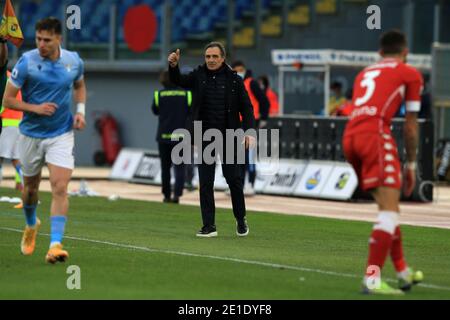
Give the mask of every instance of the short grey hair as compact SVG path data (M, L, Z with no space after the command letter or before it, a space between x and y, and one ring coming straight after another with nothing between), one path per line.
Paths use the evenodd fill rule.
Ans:
M210 42L205 46L204 51L205 51L210 48L217 47L221 52L222 57L226 58L226 52L225 48L223 44L219 42Z

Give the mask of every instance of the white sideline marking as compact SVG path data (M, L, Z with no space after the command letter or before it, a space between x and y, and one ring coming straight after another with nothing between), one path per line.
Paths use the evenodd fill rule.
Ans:
M70 236L64 236L67 239L82 241L113 246L127 249L158 253L162 253L193 257L206 258L225 261L268 267L272 268L293 270L298 271L310 272L341 277L352 278L361 278L361 276L345 273L315 269L297 266L284 265L280 264L234 258L218 256L199 254L179 251L156 249L145 247L99 240ZM441 286L421 283L416 286L432 289L450 291L450 287ZM22 230L11 228L0 227L0 230L22 233ZM398 281L390 278L385 281L395 283ZM50 234L42 233L38 233L41 235L50 236Z

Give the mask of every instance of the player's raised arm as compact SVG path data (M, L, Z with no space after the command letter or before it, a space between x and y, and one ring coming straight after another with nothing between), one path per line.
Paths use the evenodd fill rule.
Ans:
M174 84L181 87L185 89L192 89L194 82L193 71L188 74L181 74L179 66L180 55L180 51L178 48L176 51L171 53L168 57L168 61L169 69L168 67L170 81Z
M174 68L177 66L180 58L180 49L178 49L174 52L170 53L168 57L168 61L171 67Z

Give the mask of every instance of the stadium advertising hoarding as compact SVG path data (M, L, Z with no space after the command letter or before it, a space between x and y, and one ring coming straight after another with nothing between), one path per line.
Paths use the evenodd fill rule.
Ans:
M327 65L346 66L363 67L375 63L381 59L380 55L376 52L354 51L324 49L318 50L272 50L272 63L277 66L291 66L299 62L305 65ZM425 70L431 70L432 60L431 55L421 54L408 54L408 63L417 68Z
M298 160L280 160L278 169L276 173L272 175L270 179L267 183L265 187L262 191L264 193L273 194L288 195L292 195L295 189L301 178L306 166L306 161Z
M325 162L316 161L309 163L305 170L300 182L293 192L294 195L304 196L311 197L320 197L322 190L328 181L332 170L333 170L334 164L331 162Z
M161 184L161 170L160 159L157 153L149 152L145 152L138 166L137 167L132 180L134 182L139 182L153 184Z
M123 148L116 160L111 170L110 179L115 180L126 180L126 181L152 184L161 184L161 169L159 156L157 152L137 149Z
M262 174L260 169L268 166L268 163L255 161L257 169L257 175L255 183L255 191L262 194L273 194L291 196L311 197L328 199L347 200L351 198L357 186L357 178L355 172L348 164L335 161L305 160L280 159L277 170L271 174ZM110 178L114 180L126 180L132 182L156 185L161 185L161 173L160 160L156 151L149 151L124 148L121 152L112 169ZM216 169L214 186L215 190L224 190L228 188L226 181L222 174L221 164L217 164ZM193 185L198 186L198 174L194 174Z
M327 182L322 190L321 195L322 198L340 200L347 200L351 198L358 185L358 181L357 176L353 168L347 163L334 163L334 167L329 177Z
M121 151L112 168L110 176L111 179L122 180L126 180L128 181L132 179L140 163L143 156L144 156L144 152L141 150L127 148L121 149Z

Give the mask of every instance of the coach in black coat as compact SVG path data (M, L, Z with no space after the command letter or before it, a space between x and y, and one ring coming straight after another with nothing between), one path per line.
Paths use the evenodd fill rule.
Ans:
M217 42L212 42L205 47L205 63L185 76L180 74L179 65L180 53L179 49L168 56L170 81L179 86L192 91L192 121L202 121L203 132L209 129L218 129L225 135L225 129L251 129L255 127L255 120L252 106L242 80L225 62L225 50L222 44ZM214 186L215 164L207 164L202 160L199 166L200 198L203 226L196 236L201 237L213 237L218 235L215 224L215 207L213 190ZM245 218L246 212L243 190L241 165L236 163L224 163L221 169L230 189L234 215L237 222L237 228L236 232L238 236L246 236L250 232ZM245 136L245 148L251 147L255 142L253 137ZM208 144L204 141L201 146L203 150ZM224 143L235 143L228 140Z

